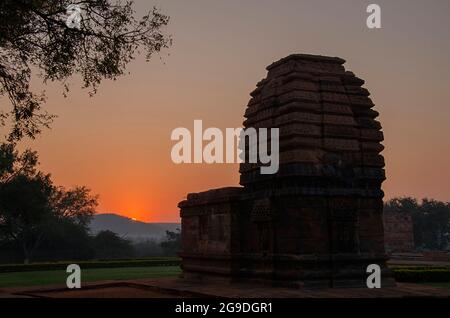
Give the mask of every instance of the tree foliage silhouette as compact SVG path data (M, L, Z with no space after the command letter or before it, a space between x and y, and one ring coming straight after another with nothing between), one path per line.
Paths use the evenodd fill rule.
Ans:
M49 174L45 174L37 169L38 159L36 152L26 151L20 155L11 144L1 144L0 149L0 240L11 240L21 247L23 252L25 263L30 261L34 251L39 247L49 230L68 223L81 227L85 232L97 206L97 197L92 195L89 189L82 187L77 187L68 190L54 185Z
M11 124L11 129L7 136L9 140L18 140L26 136L33 138L44 128L51 124L54 117L41 109L46 97L43 93L37 94L31 91L30 86L32 75L35 69L45 84L49 81L62 82L64 95L69 91L69 80L73 74L79 74L83 82L83 87L89 89L90 94L94 94L103 79L115 79L125 73L127 64L141 51L145 52L147 61L155 53L170 46L171 38L163 33L162 29L168 24L169 18L154 7L140 19L136 19L132 1L122 0L113 1L99 0L1 0L0 8L0 95L8 98L13 108L0 111L0 126ZM71 4L77 4L81 9L81 19L80 28L72 28L66 25L67 7Z
M170 231L166 231L166 236L165 240L160 243L160 245L163 250L165 255L177 255L181 248L181 233L180 229L178 229L174 232Z

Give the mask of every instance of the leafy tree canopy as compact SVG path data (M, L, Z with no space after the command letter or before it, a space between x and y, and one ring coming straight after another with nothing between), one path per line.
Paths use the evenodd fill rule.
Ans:
M132 1L122 0L1 0L0 6L0 97L6 97L13 107L0 110L0 127L5 127L10 122L12 128L7 137L11 140L20 140L23 136L34 137L44 127L48 127L54 117L41 109L45 98L44 93L37 94L31 91L30 86L32 71L36 70L44 83L48 81L58 81L64 85L64 93L68 91L68 81L73 74L81 75L84 88L90 89L90 94L94 94L103 79L114 79L124 74L127 65L139 51L144 51L147 60L155 53L171 45L171 39L161 31L168 24L169 18L154 7L140 19L136 19ZM80 27L69 27L66 23L68 17L67 9L70 4L77 4L81 10L81 18Z
M13 241L22 248L26 263L30 260L34 251L39 247L47 232L58 224L70 222L85 229L93 216L97 205L97 197L92 195L89 189L82 187L67 190L62 187L58 187L54 185L49 174L45 174L37 170L38 159L36 153L28 150L21 155L16 151L14 146L10 144L1 144L0 149L0 239Z
M170 231L166 231L166 238L162 243L161 241L160 245L163 250L165 255L177 255L178 253L181 249L181 233L180 229L178 229L174 232Z

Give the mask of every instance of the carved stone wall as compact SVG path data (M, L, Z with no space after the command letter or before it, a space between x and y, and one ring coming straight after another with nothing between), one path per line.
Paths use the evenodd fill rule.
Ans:
M394 211L384 211L383 222L384 220L384 229L385 243L386 251L391 253L408 252L413 252L415 249L414 245L414 241L413 224L411 214L407 213L403 213Z
M381 185L385 178L384 166L381 125L376 119L378 115L366 89L362 87L364 81L343 68L344 60L332 57L297 54L282 59L268 66L268 76L257 84L246 109L244 128L280 128L280 170L274 175L261 175L259 163L242 163L240 168L242 188L226 188L188 195L187 200L180 203L183 235L182 264L185 277L201 279L220 278L230 280L245 279L296 286L365 286L367 265L377 263L383 268L383 285L392 284L386 264L382 212L383 207Z

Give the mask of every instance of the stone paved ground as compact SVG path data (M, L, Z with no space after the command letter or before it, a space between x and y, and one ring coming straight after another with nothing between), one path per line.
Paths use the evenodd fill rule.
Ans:
M0 297L25 297L100 298L171 298L208 297L253 298L366 298L381 297L385 298L412 297L450 297L450 289L447 289L415 284L398 283L396 287L388 287L376 290L361 288L346 288L303 290L247 284L187 283L175 278L166 279L123 281L115 281L85 284L81 290L68 290L61 286L54 286L42 288L30 288L0 289Z

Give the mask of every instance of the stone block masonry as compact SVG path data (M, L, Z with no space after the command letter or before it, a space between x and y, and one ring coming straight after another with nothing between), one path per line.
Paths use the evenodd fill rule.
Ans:
M381 184L385 180L381 124L376 119L378 115L367 89L363 88L364 81L345 69L342 58L300 54L293 54L267 66L268 73L252 93L245 114L244 128L279 128L280 164L277 174L264 175L259 172L261 164L244 162L240 166L240 187L218 189L188 195L186 200L179 203L182 220L182 266L184 279L234 281L248 280L278 285L315 287L366 286L366 269L369 264L379 264L382 269L382 287L394 284L386 265L382 214L383 208Z

